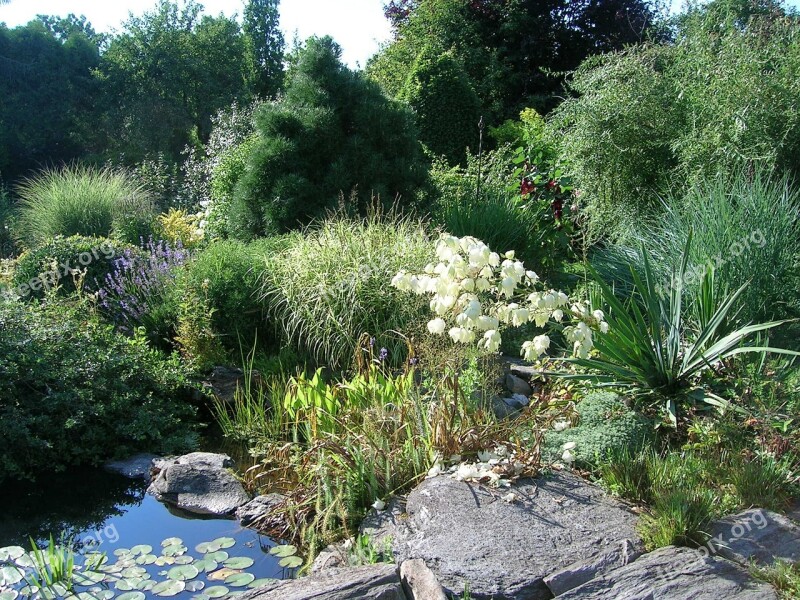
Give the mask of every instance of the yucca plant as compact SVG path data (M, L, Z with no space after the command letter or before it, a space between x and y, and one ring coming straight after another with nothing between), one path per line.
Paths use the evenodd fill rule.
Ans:
M723 361L739 354L771 352L798 356L798 352L752 343L756 335L789 322L785 320L738 326L733 308L747 287L747 283L731 294L714 291L712 268L705 273L703 283L693 292L675 284L664 289L656 276L647 253L643 250L643 277L631 264L632 292L625 302L593 271L593 279L602 301L608 308L609 332L598 334L595 343L596 355L588 359L572 358L562 359L583 368L587 372L563 376L591 381L606 386L630 388L636 396L645 395L663 400L673 426L677 426L677 406L682 401L694 402L698 400L722 408L729 403L698 385L697 377L702 371L720 365ZM670 279L674 282L683 282L690 256L691 234L677 270ZM692 311L683 311L684 301L691 302ZM690 320L684 312L694 313L695 318Z

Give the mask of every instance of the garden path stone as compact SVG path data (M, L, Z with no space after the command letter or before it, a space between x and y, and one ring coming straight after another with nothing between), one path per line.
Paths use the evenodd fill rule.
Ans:
M158 472L147 491L153 495L160 501L173 505L183 510L198 514L221 516L229 515L251 500L240 482L229 468L233 466L233 462L228 455L197 452L175 458L155 461L155 467Z
M157 455L141 453L124 460L106 462L104 468L109 471L117 473L131 479L136 479L143 478L149 480L151 476L151 470L155 461L160 459Z
M598 576L588 582L557 597L560 600L605 600L612 599L639 600L721 600L777 600L778 596L769 584L753 580L745 568L720 558L705 556L696 550L669 546L645 555L632 563Z
M718 554L730 560L746 565L753 560L767 567L777 560L800 562L800 527L785 516L761 509L750 509L717 521L711 528L711 539L707 546L711 554Z
M269 515L275 508L285 502L288 499L283 494L272 493L271 494L259 495L252 500L236 509L236 516L244 527L250 527Z
M598 488L571 474L560 472L534 480L523 480L509 488L494 490L474 483L460 482L444 475L428 479L408 495L405 514L397 514L398 507L392 505L381 515L373 515L362 528L379 547L385 536L390 535L397 563L413 559L422 559L434 572L448 594L460 596L467 582L473 599L534 600L551 598L552 594L544 582L545 577L573 565L578 558L587 561L595 560L595 567L585 572L596 575L619 565L605 556L625 541L630 540L630 547L638 547L640 543L635 531L636 515L623 505L609 498ZM512 491L519 499L511 504L501 498Z
M321 573L297 579L272 583L237 597L241 600L407 600L402 588L396 565L390 564L379 564L359 567L327 570Z

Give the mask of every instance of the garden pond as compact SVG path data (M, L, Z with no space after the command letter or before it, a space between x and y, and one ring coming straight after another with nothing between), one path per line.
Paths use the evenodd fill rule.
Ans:
M52 475L35 483L17 482L0 486L0 600L14 600L19 597L142 600L147 598L170 597L181 599L231 598L269 580L294 577L298 560L291 546L283 546L253 530L244 528L235 519L199 518L169 508L146 493L147 483L142 479L132 479L99 469L82 469ZM59 581L37 594L35 587L43 573ZM32 552L32 540L42 551ZM64 581L73 581L71 592Z

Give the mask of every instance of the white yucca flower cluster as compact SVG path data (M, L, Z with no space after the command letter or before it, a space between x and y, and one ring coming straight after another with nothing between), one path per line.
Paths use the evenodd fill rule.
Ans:
M480 348L489 352L498 352L502 341L500 330L502 325L518 327L531 321L541 328L551 319L560 323L569 316L575 323L564 329L566 339L572 344L576 356L587 358L593 345L593 328L605 332L608 328L601 310L592 311L585 304L571 302L566 294L557 290L538 291L534 288L540 279L535 272L526 269L521 261L516 260L513 250L500 255L476 238L442 235L437 244L436 253L439 263L427 265L423 274L413 274L402 271L393 278L391 285L402 291L409 291L419 295L431 294L430 308L437 316L428 323L428 330L433 334L441 335L447 332L454 342L468 344L477 342ZM522 356L530 362L546 353L550 346L550 338L546 335L540 335L522 345Z

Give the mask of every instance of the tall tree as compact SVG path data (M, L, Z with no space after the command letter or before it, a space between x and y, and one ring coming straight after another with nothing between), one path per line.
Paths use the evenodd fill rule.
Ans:
M140 17L132 17L126 22L124 31L112 40L104 56L101 75L109 107L108 126L113 133L109 141L118 153L123 153L127 161L138 161L146 156L160 153L177 162L184 147L204 141L210 132L212 114L235 100L242 100L247 94L247 66L245 40L237 23L230 18L201 16L202 6L190 0L181 8L171 0L159 0L155 10Z
M249 0L245 8L243 28L247 39L249 51L253 65L253 88L256 94L265 98L274 95L281 86L283 75L283 68L282 64L285 42L284 38L279 28L278 0Z

